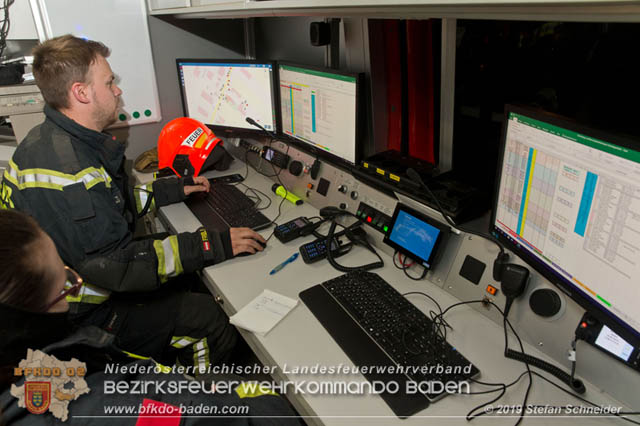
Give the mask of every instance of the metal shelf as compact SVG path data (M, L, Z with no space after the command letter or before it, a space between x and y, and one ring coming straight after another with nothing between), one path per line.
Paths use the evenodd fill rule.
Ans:
M287 16L346 16L400 18L436 18L526 20L550 20L596 22L640 22L640 1L636 0L441 0L351 0L347 2L343 0L281 0L259 1L191 0L148 0L150 15L172 15L178 18L206 18L210 19Z

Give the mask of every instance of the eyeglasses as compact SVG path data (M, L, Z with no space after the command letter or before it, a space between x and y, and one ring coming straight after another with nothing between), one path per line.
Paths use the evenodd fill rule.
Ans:
M68 295L75 296L79 295L79 291L83 284L83 280L77 272L65 265L66 281L65 286L70 285L70 287L65 288L55 299L46 306L45 311L47 311Z

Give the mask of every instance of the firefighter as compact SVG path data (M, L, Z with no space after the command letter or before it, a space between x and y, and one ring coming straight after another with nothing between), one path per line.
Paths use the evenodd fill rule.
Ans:
M65 293L76 294L83 280L76 272L63 264L50 237L30 217L16 211L0 210L0 278L0 349L0 425L50 425L55 422L53 411L61 416L60 407L65 406L69 410L67 423L72 425L92 423L98 425L153 423L153 419L139 419L145 414L137 409L144 404L147 408L184 407L186 412L173 412L174 423L188 426L207 425L217 421L240 426L250 425L300 424L287 403L268 387L251 385L234 375L210 375L200 378L204 391L175 392L159 391L152 385L144 391L123 391L116 394L107 392L105 385L106 381L133 389L137 382L160 383L172 382L192 385L185 377L149 359L121 350L115 343L112 335L96 327L75 325L69 321L68 312L70 305L64 298ZM39 350L58 359L61 364L74 358L82 364L82 377L89 391L72 398L66 403L60 404L63 399L56 399L58 409L41 415L33 415L28 412L28 404L19 405L19 394L14 387L26 387L28 373L16 373L16 369L28 355L28 350ZM108 406L120 408L134 408L127 417L111 418L106 410ZM188 410L204 407L225 417L216 419L214 415L193 417ZM53 406L52 395L61 390L52 387L48 393L42 395L40 402ZM229 391L210 393L212 382L227 384ZM33 378L38 381L50 381L53 377L34 373ZM108 369L109 365L124 366L114 372ZM74 390L69 382L62 386L70 392ZM21 397L25 400L30 397L26 391ZM233 411L222 411L230 408L237 410Z
M168 236L162 239L146 238L133 240L134 221L147 210L184 200L190 193L209 190L209 181L199 176L190 182L180 178L160 179L139 189L131 187L124 169L125 144L103 130L115 122L121 93L107 59L111 51L101 43L66 35L46 41L34 49L33 74L45 100L45 121L31 130L16 150L5 172L0 195L0 207L16 209L32 215L54 242L63 260L86 279L77 296L68 297L73 320L78 323L98 326L116 335L122 348L168 362L197 367L195 372L228 359L237 339L237 332L228 322L228 318L209 294L190 292L188 274L241 253L254 253L263 249L264 238L248 228L232 228L225 232L214 232L202 228L195 232Z

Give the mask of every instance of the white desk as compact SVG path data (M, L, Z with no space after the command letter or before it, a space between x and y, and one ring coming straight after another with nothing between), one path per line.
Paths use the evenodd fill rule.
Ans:
M297 251L299 246L314 237L300 238L283 245L274 236L263 252L253 256L239 257L205 269L203 275L211 292L220 298L227 314L232 315L266 289L297 299L300 291L341 274L324 261L309 266L299 259L272 276L268 275L271 269ZM270 333L263 337L241 330L242 335L265 365L278 367L273 379L295 382L367 381L362 375L299 375L291 371L296 367L354 365L301 301ZM363 424L447 424L466 425L465 415L474 407L492 399L497 393L481 395L449 395L409 419L399 420L378 395L337 395L288 392L287 396L308 424L344 425ZM524 371L524 364L503 358L504 341L502 328L467 306L460 306L450 311L446 318L453 328L447 339L481 370L480 380L497 383L509 383ZM391 258L378 250L385 262L385 267L374 271L401 292L422 291L435 298L443 308L460 301L427 281L414 282L405 277L402 271L394 268ZM584 404L535 377L527 404L559 406ZM160 208L160 216L174 232L195 231L201 224L183 203ZM539 416L524 418L524 425L546 425L569 424L582 425L625 424L621 419L592 417L568 418ZM272 205L263 212L270 218L276 217L281 198L274 196L270 189L273 182L250 169L246 184L272 196ZM277 222L282 223L300 216L317 216L318 210L307 204L296 206L286 201L282 205L282 214ZM529 379L525 377L510 389L495 405L521 405ZM372 254L361 248L357 248L339 260L346 265L361 265L376 260ZM588 391L583 397L602 405L622 406L586 382ZM498 417L482 416L470 424L514 425L518 417ZM423 296L410 296L410 300L425 312L436 307ZM245 173L245 164L235 160L230 170L211 174ZM551 361L533 346L525 345L527 353ZM489 389L479 385L471 385L472 393ZM271 234L273 227L260 232L265 237ZM515 339L510 346L516 348Z

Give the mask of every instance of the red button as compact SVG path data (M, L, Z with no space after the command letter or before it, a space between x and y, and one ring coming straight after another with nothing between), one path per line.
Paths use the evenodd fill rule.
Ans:
M371 223L372 221L372 219L369 215L367 218L367 222Z

